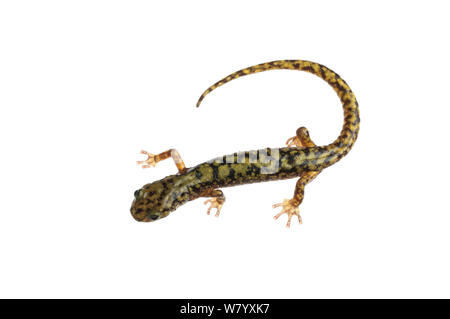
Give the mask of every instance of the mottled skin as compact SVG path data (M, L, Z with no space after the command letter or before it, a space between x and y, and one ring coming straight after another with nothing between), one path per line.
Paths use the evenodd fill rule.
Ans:
M285 212L288 216L288 227L293 215L296 215L301 223L298 207L303 199L305 185L313 179L325 168L337 162L349 152L357 138L360 123L359 116L358 104L354 95L350 88L342 78L333 71L322 65L312 62L300 60L280 60L253 66L236 72L224 78L207 89L198 100L197 107L207 94L218 87L236 78L251 74L268 70L282 69L301 70L317 75L328 83L338 95L342 103L344 111L344 124L341 133L333 143L325 146L316 146L309 136L308 130L302 127L297 130L296 135L287 141L288 147L236 153L218 158L198 165L187 170L181 158L175 150L170 150L157 155L147 154L149 158L145 161L137 162L146 166L153 166L159 161L169 157L173 158L180 173L146 185L141 189L136 191L131 210L133 217L139 221L152 221L165 217L181 205L191 200L201 197L213 197L206 202L212 203L208 213L212 207L217 209L217 216L225 200L223 193L218 188L251 183L300 177L297 183L293 197L275 205L283 208L282 212L274 217L277 218Z

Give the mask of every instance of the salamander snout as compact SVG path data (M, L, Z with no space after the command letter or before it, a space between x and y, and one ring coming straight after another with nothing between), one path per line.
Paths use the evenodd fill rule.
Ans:
M145 185L144 188L134 191L134 199L130 211L132 215L137 221L150 222L154 221L167 216L169 213L169 211L163 207L159 192L148 187L146 189Z

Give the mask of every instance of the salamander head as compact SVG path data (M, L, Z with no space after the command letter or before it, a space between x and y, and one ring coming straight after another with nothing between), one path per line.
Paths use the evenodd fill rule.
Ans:
M180 199L180 192L182 189L176 185L176 176L171 176L161 180L145 185L141 189L134 191L134 199L130 210L132 215L137 221L150 222L166 217L179 206L185 202Z

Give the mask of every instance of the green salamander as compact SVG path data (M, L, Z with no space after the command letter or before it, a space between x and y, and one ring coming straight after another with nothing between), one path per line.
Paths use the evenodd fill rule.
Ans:
M134 193L134 198L131 209L131 214L136 220L148 222L157 220L167 216L173 211L186 202L202 197L210 197L204 203L210 205L207 211L209 216L211 209L216 209L216 216L218 216L226 198L220 188L250 183L278 180L298 177L293 197L273 206L282 208L281 212L274 217L276 219L283 214L288 214L287 228L290 226L291 220L294 215L302 222L298 208L303 199L305 185L311 181L325 168L337 162L348 153L357 139L360 123L358 104L354 95L350 88L340 76L325 66L312 62L300 60L279 60L260 64L238 71L224 78L207 89L200 97L197 104L198 107L206 95L218 87L234 79L250 74L269 70L284 69L305 71L316 75L326 81L337 93L342 103L344 112L344 123L341 133L333 143L325 146L316 146L309 136L308 130L304 127L297 129L295 136L290 138L286 141L287 146L282 148L270 148L254 151L240 152L220 157L188 169L176 150L172 149L156 155L141 151L149 157L143 161L137 161L145 168L153 166L160 161L171 157L178 169L178 173L146 185Z

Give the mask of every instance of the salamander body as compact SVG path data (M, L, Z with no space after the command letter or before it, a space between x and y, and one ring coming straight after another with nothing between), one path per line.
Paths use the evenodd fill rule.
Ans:
M337 162L349 152L356 140L358 135L360 122L358 104L354 95L347 83L335 72L320 64L301 60L281 60L261 64L240 70L222 79L207 89L198 100L197 107L207 94L218 87L236 78L255 73L269 70L280 69L301 70L317 75L328 83L338 95L343 106L344 114L344 123L341 133L335 141L325 146L316 146L309 136L308 130L304 127L297 129L295 136L286 141L287 147L265 149L235 153L219 157L187 169L175 148L156 155L141 151L148 156L147 160L137 162L145 167L155 166L157 162L172 157L178 169L178 174L171 175L161 180L145 185L135 192L131 210L132 216L139 221L153 221L167 216L173 211L186 202L202 197L212 197L204 203L210 203L208 213L215 207L217 217L226 199L220 188L252 183L285 179L299 177L296 186L293 197L273 206L282 207L282 211L275 218L287 213L289 228L292 216L296 215L300 223L302 222L298 207L303 199L305 185L313 179L325 168Z

